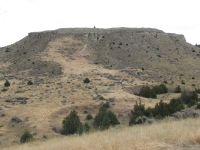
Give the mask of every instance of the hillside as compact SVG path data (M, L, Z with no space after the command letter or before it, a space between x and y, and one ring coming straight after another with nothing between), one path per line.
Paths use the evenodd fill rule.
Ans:
M71 110L77 110L82 121L85 122L86 113L91 113L94 117L103 101L110 101L112 111L115 112L122 126L127 126L129 121L129 115L136 101L140 100L147 106L153 106L161 100L168 102L172 98L177 97L181 94L172 93L178 84L183 89L190 89L199 88L200 82L200 70L199 66L200 62L200 48L192 45L186 42L184 36L170 33L165 33L161 30L144 28L115 28L109 29L87 28L70 28L68 29L60 29L52 31L29 33L28 36L13 44L0 49L0 85L2 90L5 80L9 80L12 85L5 90L0 92L0 146L4 147L11 144L19 143L19 138L23 132L27 129L31 131L36 139L41 139L45 135L48 137L56 137L61 135L53 131L60 131L63 118L67 116ZM169 88L169 93L161 95L156 99L148 99L139 97L133 94L139 90L142 85L156 85L164 82L168 84L165 85ZM22 122L16 123L10 119L15 116L19 118ZM87 84L82 83L85 78L89 78L91 82ZM34 85L27 85L27 81L32 81Z

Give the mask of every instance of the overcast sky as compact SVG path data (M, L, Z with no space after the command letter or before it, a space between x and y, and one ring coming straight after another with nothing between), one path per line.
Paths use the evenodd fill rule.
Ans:
M75 27L92 27L96 26L98 28L125 27L141 27L156 28L168 33L172 33L183 34L188 42L192 44L200 44L200 0L0 0L0 47L6 46L18 41L24 37L30 32L48 30L52 30L60 28Z

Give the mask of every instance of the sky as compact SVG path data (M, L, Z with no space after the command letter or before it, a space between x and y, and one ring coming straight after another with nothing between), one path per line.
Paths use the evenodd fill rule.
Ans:
M187 42L193 44L200 44L200 8L199 10L200 0L0 0L0 47L6 46L16 42L29 34L27 33L48 30L54 30L59 28L80 27L94 28L92 27L101 28L123 27L142 28L140 27L149 28L154 28L162 30L167 33L183 34L185 37Z

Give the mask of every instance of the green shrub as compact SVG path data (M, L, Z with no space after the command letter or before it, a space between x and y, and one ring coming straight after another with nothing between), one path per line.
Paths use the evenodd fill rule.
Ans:
M157 98L156 94L159 94L168 93L168 89L167 88L164 84L160 84L160 85L153 86L152 90L149 86L144 86L141 88L139 93L137 94L140 96L148 98Z
M10 52L12 50L10 48L6 48L5 52Z
M28 85L33 85L33 82L32 81L28 81L27 84Z
M164 93L164 89L160 86L157 85L153 87L154 90L156 94L163 94Z
M175 93L181 93L181 89L180 85L178 85L175 90Z
M200 103L198 103L196 109L200 109Z
M7 88L4 88L0 91L4 92L8 90Z
M131 115L129 125L137 124L136 123L136 119L137 117L141 117L144 116L145 106L146 105L141 104L141 100L138 105L137 101L136 100L136 105L135 103L133 111L131 111Z
M86 117L87 120L89 120L93 119L93 116L90 114L89 113Z
M199 94L200 94L200 88L196 89L195 88L195 92Z
M143 97L150 98L156 98L157 97L155 92L154 89L150 89L150 87L148 86L143 86L140 90L139 94L138 95Z
M167 116L169 116L176 112L181 110L184 109L183 103L182 99L178 98L179 99L171 99L169 104L165 103L161 100L160 102L156 104L154 109L153 110L153 116L157 118L163 118Z
M93 125L94 125L95 128L103 129L101 130L107 129L111 126L113 126L119 124L120 124L120 123L117 118L115 114L109 110L108 111L105 107L101 107L99 110L99 113L95 116Z
M109 102L105 102L107 103L102 103L102 107L109 108L110 107Z
M30 131L25 131L24 133L20 138L20 142L22 143L31 142L29 141L33 140L33 135L28 132Z
M10 83L7 79L6 82L4 84L5 88L6 87L10 86Z
M77 130L76 134L77 133L80 135L82 135L84 131L84 129L82 123L80 123L77 129Z
M146 116L147 117L154 117L158 119L161 119L167 116L169 116L176 112L181 110L184 109L183 102L180 98L176 99L172 99L169 104L163 102L162 99L158 104L157 102L154 108L147 107L149 108L145 109L145 105L141 104L141 100L139 104L136 101L136 105L135 103L133 111L131 111L131 115L129 125L132 125L137 123L136 120L138 117Z
M192 106L196 104L197 104L197 103L199 99L198 100L198 95L196 91L183 91L181 94L181 98L184 103L190 105L188 106Z
M83 126L84 132L86 132L86 133L90 131L91 129L91 128L87 122L85 122L85 124Z
M160 87L163 89L164 93L168 93L168 89L167 88L164 84L160 84Z
M63 127L62 131L61 132L62 134L67 135L77 133L78 129L78 128L82 128L80 126L82 125L80 121L80 120L79 116L78 116L76 111L71 111L71 113L65 118L64 119L62 123Z
M153 117L153 114L154 108L152 108L148 107L148 108L144 110L144 116L149 117Z
M193 106L197 104L197 101L195 100L190 100L189 104L188 105L189 109L192 105Z
M164 103L161 99L159 103L156 103L154 110L153 114L154 112L153 116L157 118L161 118L162 117L163 118L170 115L169 107L167 103Z
M169 102L169 107L170 115L185 108L183 104L183 102L181 98L176 98L178 99L171 99L170 104Z
M89 78L84 78L86 79L82 82L86 83L90 83L90 82Z

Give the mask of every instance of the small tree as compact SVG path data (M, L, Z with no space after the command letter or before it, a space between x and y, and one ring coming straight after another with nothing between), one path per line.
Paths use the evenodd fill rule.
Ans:
M120 123L117 118L115 114L109 110L108 111L105 107L101 107L99 110L99 113L95 116L94 120L94 124L93 124L95 128L103 129L101 130L107 129L111 126L113 126L119 124L120 124Z
M197 91L182 91L181 93L181 97L182 101L186 104L188 104L188 106L192 106L196 104L197 104L198 100L199 102L198 95L196 92Z
M84 129L82 123L81 123L77 129L77 133L80 135L82 135L84 131Z
M24 133L20 138L20 142L22 143L31 142L29 141L33 140L33 138L32 134L29 133L29 131L25 131Z
M163 94L164 92L163 88L160 86L157 85L153 87L154 90L156 94Z
M196 109L200 109L200 103L198 104L197 105Z
M28 81L27 84L28 85L33 85L33 82L32 81Z
M162 84L160 84L160 88L161 86L162 88L164 92L164 93L168 93L168 89L167 89L166 85Z
M145 105L140 103L142 102L140 100L139 105L137 101L136 100L136 105L135 103L133 111L131 111L131 116L129 124L130 125L136 124L136 118L138 117L142 117L144 114L145 109Z
M154 89L150 89L150 87L148 86L143 86L140 90L139 94L138 95L143 97L150 98L156 98L157 97Z
M102 107L109 108L110 107L109 102L105 102L107 103L102 103Z
M4 84L5 88L6 87L10 86L10 83L7 79L6 82Z
M81 124L79 116L78 116L76 111L71 111L71 113L63 120L62 125L63 123L63 128L61 132L62 134L67 135L77 133L78 129L78 128L82 128L79 126L82 126L82 124Z
M176 98L178 99L171 99L170 104L169 102L169 107L170 115L181 110L185 108L183 104L183 102L181 98Z
M87 122L85 122L85 124L83 126L84 132L86 132L86 133L90 131L91 129L91 128Z
M175 93L181 93L181 89L180 85L178 85L175 90Z
M86 79L82 82L86 83L90 83L90 82L89 78L84 78Z
M90 114L88 114L86 117L87 120L90 120L94 117Z

